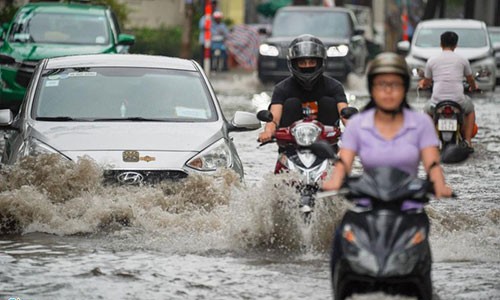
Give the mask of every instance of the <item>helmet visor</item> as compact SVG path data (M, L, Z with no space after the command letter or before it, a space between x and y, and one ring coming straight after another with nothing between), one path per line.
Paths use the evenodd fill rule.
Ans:
M326 57L326 52L325 47L320 44L314 42L308 41L305 41L297 43L289 48L289 54L288 52L289 59L314 57L322 59Z

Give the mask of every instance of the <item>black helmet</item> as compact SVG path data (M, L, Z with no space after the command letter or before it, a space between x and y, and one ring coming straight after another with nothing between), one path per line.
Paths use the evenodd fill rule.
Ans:
M410 76L408 71L408 67L404 58L396 53L390 52L384 52L377 55L370 64L367 71L368 86L368 90L371 91L374 76L380 74L395 74L399 75L403 78L405 86L405 92L408 92L409 87L410 83Z
M326 58L326 49L321 40L310 34L303 34L294 39L289 46L287 58L288 67L294 77L305 89L310 90L314 85L324 71ZM312 70L305 70L298 67L297 60L302 58L315 58L317 61L317 66Z

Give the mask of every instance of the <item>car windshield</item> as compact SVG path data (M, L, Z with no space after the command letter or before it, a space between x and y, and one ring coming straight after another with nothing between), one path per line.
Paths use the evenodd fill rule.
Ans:
M86 14L88 15L53 13L32 13L28 12L18 16L13 24L9 37L9 42L34 43L80 44L83 45L101 45L109 43L108 26L104 15L100 16Z
M216 114L212 100L201 76L195 72L175 70L140 68L79 68L77 69L55 69L43 75L39 84L32 112L32 117L39 120L70 121L92 121L96 120L107 121L134 120L139 121L144 120L182 122L199 122L216 120Z
M303 34L311 34L320 37L327 37L348 38L351 34L351 25L348 13L327 11L323 12L317 11L313 12L293 11L284 11L277 14L273 23L272 35L278 37L294 37Z
M446 31L452 31L456 33L459 37L458 43L457 47L468 48L474 48L487 46L488 37L485 31L481 29L469 28L424 28L418 32L415 43L416 46L427 48L436 47L440 47L440 35Z

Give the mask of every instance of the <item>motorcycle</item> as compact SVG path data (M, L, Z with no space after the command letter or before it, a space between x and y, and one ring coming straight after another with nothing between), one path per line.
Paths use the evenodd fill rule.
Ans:
M429 240L429 220L423 207L429 202L429 195L434 191L431 181L415 177L393 167L379 167L365 170L361 176L347 178L343 188L338 192L320 192L316 195L318 199L334 195L344 195L354 206L346 212L338 228L334 241L335 260L331 264L332 284L335 300L345 299L353 294L368 293L380 291L390 294L406 295L423 299L432 299L431 265L432 261ZM320 145L324 154L320 157L331 157L336 155L324 146Z
M441 160L445 163L456 163L464 161L471 153L466 144L462 133L465 115L461 107L457 102L450 100L446 100L438 103L434 109L432 116L440 142ZM478 90L472 92L470 91L468 83L464 81L464 93L467 95L482 91ZM474 136L477 132L477 126L475 123Z
M224 36L220 35L216 35L212 37L211 44L211 70L218 72L222 71L227 69L227 52L226 47L224 43Z
M319 189L318 182L326 177L332 166L332 159L319 158L311 151L310 146L315 142L319 140L325 141L336 153L338 150L338 142L341 135L341 131L339 126L327 126L318 121L311 118L306 118L295 122L290 126L277 129L272 140L268 142L260 144L262 146L268 143L276 142L281 150L275 167L274 174L291 171L297 171L300 175L301 181L293 183L300 197L298 202L298 206L303 215L306 222L310 220L310 214L313 212L315 204L315 195ZM262 121L269 122L273 121L273 116L271 112L267 110L262 110L257 113L257 118ZM341 112L341 117L348 119L353 115L359 111L353 107L346 107Z

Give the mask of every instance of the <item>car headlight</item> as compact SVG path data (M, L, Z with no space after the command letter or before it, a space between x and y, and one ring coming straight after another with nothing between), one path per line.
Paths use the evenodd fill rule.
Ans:
M309 146L316 141L321 132L321 128L318 126L312 123L302 123L292 128L291 132L295 139L298 145L303 146Z
M230 149L228 145L223 138L210 146L189 160L186 164L189 167L199 171L215 171L220 168L230 168L232 165L232 157Z
M26 144L25 143L24 148L22 151L22 156L34 156L44 154L58 154L67 159L70 160L70 159L55 149L44 143L34 138L30 138Z
M329 47L327 51L327 56L330 57L343 57L347 55L349 51L349 47L347 45L341 44L343 45L333 46Z
M277 56L279 55L279 51L278 48L272 45L266 44L261 44L259 48L259 53L264 56Z
M474 68L474 78L479 81L490 81L490 79L492 75L492 70L487 66L479 66Z

